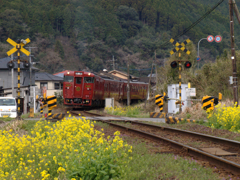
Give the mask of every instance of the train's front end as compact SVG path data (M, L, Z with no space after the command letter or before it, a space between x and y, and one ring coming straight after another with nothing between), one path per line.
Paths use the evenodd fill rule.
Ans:
M92 101L94 93L94 88L95 88L94 84L95 78L94 79L95 75L92 73L88 72L84 72L83 77L83 89L82 104L83 106L88 107L92 106Z
M64 105L71 106L72 106L73 98L74 82L74 71L69 71L65 73L64 74L63 90Z
M64 100L64 105L69 106L77 107L82 106L83 87L83 76L84 72L82 71L70 71L64 74L63 92Z

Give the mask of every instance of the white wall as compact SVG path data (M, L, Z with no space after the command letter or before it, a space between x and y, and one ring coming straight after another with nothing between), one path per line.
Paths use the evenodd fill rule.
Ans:
M168 97L171 98L179 99L179 84L170 84L172 85L168 85ZM185 105L182 105L182 111L184 111L187 106L187 103L186 98L187 100L186 90L188 87L188 85L186 84L181 84L181 99L184 100L183 103ZM178 100L169 100L168 103L168 113L177 114L175 113L179 112L179 105L177 105L174 103Z

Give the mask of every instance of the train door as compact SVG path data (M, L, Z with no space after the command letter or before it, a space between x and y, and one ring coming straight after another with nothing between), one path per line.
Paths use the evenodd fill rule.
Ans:
M74 94L76 98L82 98L83 90L83 86L82 77L75 77L74 88Z

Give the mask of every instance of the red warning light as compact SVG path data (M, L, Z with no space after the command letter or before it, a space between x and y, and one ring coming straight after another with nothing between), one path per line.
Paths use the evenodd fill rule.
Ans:
M191 62L187 61L185 64L185 68L190 68L191 66Z
M173 61L172 63L171 61L171 66L172 68L176 68L178 65L179 64L175 61Z

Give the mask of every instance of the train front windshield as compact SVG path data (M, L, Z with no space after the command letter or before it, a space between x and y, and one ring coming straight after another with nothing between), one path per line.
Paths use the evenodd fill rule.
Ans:
M84 83L94 83L94 77L84 77Z
M64 76L64 82L73 82L74 77L72 76Z

